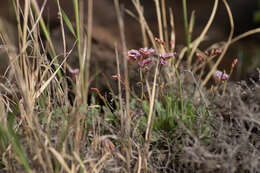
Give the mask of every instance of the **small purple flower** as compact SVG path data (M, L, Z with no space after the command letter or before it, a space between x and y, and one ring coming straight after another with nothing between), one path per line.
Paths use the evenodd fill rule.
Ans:
M160 54L159 57L164 60L170 59L170 58L174 56L174 54L172 53L166 53L164 54Z
M222 80L227 80L229 77L229 75L227 74L223 74L222 76Z
M217 78L221 78L222 74L222 72L220 71L216 71L215 74Z
M160 61L161 66L162 65L166 65L167 63L165 59L161 58Z
M136 60L141 57L141 55L139 51L134 49L130 50L128 52L128 59L129 61L132 57L135 61Z
M147 58L143 60L138 62L139 66L142 67L143 67L152 62L152 58Z
M216 71L215 73L216 77L220 80L227 80L229 77L229 75L220 71Z
M139 51L143 56L144 58L149 56L155 53L155 50L152 48L149 49L145 48L140 48Z
M69 68L69 72L73 75L75 75L79 73L80 71L78 68L74 69Z

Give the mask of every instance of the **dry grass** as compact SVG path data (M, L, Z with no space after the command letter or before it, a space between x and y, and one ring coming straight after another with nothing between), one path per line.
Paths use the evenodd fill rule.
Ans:
M211 172L258 172L260 166L259 161L260 154L259 149L259 89L258 80L253 81L254 84L233 84L226 81L220 81L210 91L205 88L224 57L225 53L231 44L243 37L260 32L258 28L233 38L234 28L233 24L232 13L226 0L222 1L226 7L230 19L231 29L230 36L223 46L218 48L223 52L209 54L199 49L214 18L219 1L216 0L208 23L198 38L188 43L179 54L179 59L170 59L167 66L162 66L159 54L173 53L175 46L170 43L175 39L173 12L165 7L165 0L155 2L159 33L152 33L143 13L144 8L138 0L132 0L138 15L121 8L118 0L114 0L121 40L122 50L118 50L119 46L115 45L115 58L117 62L118 95L112 94L112 101L107 99L96 87L91 89L97 93L91 95L89 89L91 85L92 77L89 70L91 66L90 62L92 47L93 0L88 1L87 29L84 28L84 16L83 1L73 0L75 12L75 26L68 18L57 0L57 5L59 9L62 41L64 50L62 55L57 55L51 38L42 16L46 1L40 9L36 0L25 0L24 6L20 5L18 0L13 2L17 21L18 42L16 51L10 51L8 37L2 32L1 37L10 62L10 66L5 83L1 83L0 108L0 172L40 172L51 173L66 172L70 173L79 172ZM124 26L123 14L126 11L139 22L144 46L152 45L156 52L148 72L140 66L140 81L142 88L140 93L133 91L128 72L127 41L124 35ZM74 72L66 60L73 50L67 50L66 35L64 30L67 26L74 35L79 61L79 73ZM200 62L196 53L209 60ZM192 21L187 28L192 31ZM169 25L172 31L165 30ZM119 66L122 59L124 66ZM155 35L159 35L159 39L155 39ZM183 67L186 62L188 68ZM187 54L190 48L191 52ZM207 72L209 68L213 69Z

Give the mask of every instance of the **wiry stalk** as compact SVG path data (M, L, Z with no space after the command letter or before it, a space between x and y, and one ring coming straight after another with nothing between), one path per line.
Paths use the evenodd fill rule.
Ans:
M120 31L120 36L123 49L123 57L124 69L125 87L127 88L125 92L126 98L126 112L125 117L126 117L125 121L126 128L126 132L125 136L127 145L126 150L126 154L127 166L128 172L130 172L131 160L130 161L131 153L131 149L130 132L131 128L130 126L131 122L130 115L130 95L128 90L129 86L128 73L128 65L126 51L127 53L126 41L124 33L124 23L121 11L120 12L119 2L118 0L114 0L118 22L119 27Z

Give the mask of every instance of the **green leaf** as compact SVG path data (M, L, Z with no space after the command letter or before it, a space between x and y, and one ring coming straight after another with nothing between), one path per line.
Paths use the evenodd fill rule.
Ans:
M74 36L75 37L76 37L75 32L73 28L73 26L71 22L66 14L64 10L61 9L62 17L70 31Z

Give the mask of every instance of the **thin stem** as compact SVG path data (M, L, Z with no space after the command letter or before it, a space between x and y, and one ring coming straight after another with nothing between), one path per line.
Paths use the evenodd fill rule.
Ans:
M224 56L227 51L227 50L232 42L232 38L234 33L234 22L231 10L227 2L225 1L227 0L223 0L225 6L229 17L230 25L231 28L230 32L229 37L225 45L221 55L220 56L217 61L214 65L211 70L207 75L203 82L202 83L202 87L205 86L213 74L216 70L218 66L224 57Z
M155 2L156 8L157 18L158 24L159 36L161 40L164 40L163 35L163 28L162 23L161 10L159 0L154 0ZM163 50L163 46L160 47L161 52L165 51Z
M183 10L184 19L185 35L187 47L187 58L190 54L190 44L191 40L189 32L188 20L187 11L187 5L186 0L182 0Z

